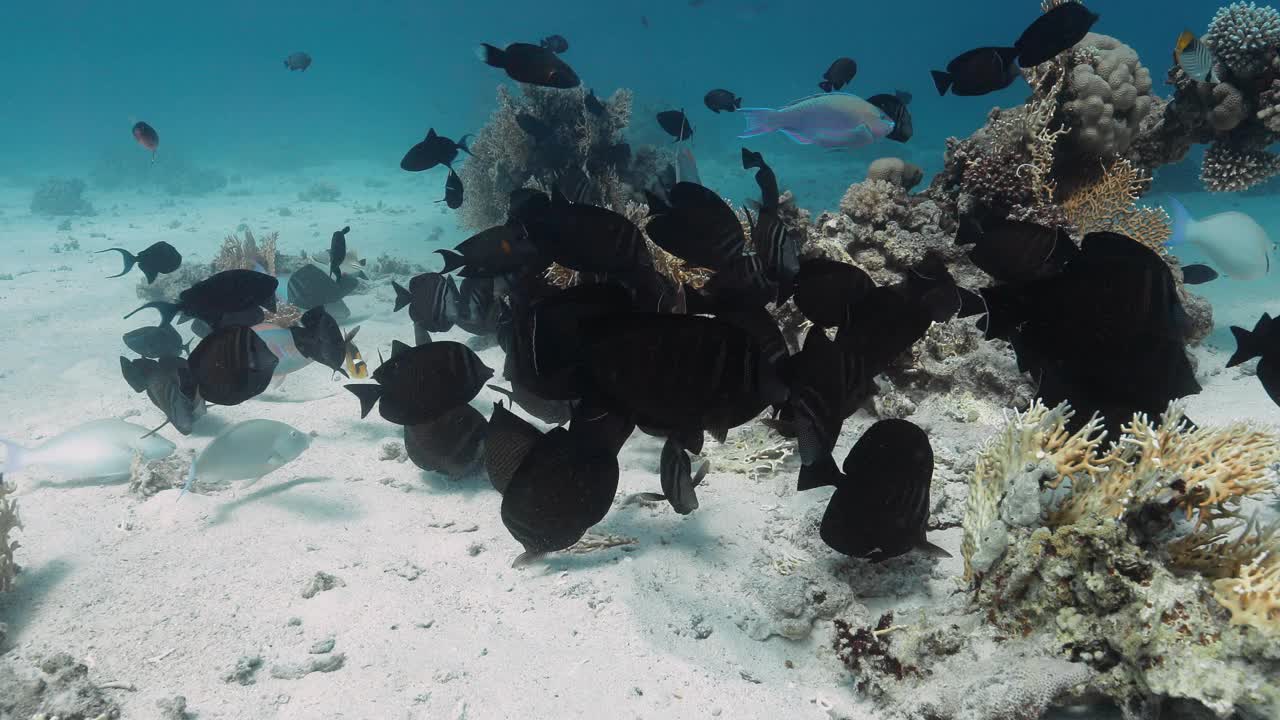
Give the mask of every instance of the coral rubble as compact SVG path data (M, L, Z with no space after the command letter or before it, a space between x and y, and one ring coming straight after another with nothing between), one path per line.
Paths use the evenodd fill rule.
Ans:
M38 718L65 720L113 720L122 716L120 707L104 693L89 677L89 668L66 653L55 654L40 661L38 665L39 674L35 675L16 653L11 653L0 660L0 717L26 720Z

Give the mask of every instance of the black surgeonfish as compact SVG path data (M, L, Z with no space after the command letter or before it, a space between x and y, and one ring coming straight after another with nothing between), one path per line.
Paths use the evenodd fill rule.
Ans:
M704 95L704 103L706 107L716 113L725 112L733 112L741 107L742 99L729 90L721 89L713 89Z
M1075 243L1062 228L1051 228L1028 222L998 218L992 218L980 223L974 218L962 218L955 239L957 245L973 245L968 254L975 265L999 282L1013 282L1026 280L1059 270L1079 252Z
M840 326L846 319L850 308L874 288L875 284L866 272L852 264L821 258L811 258L800 263L795 281L795 301L798 308L805 317L819 327L832 328Z
M445 193L444 197L436 202L443 202L451 209L456 210L462 206L464 198L464 188L460 178L451 168L449 174L446 179L445 189Z
M1173 399L1200 392L1184 348L1186 319L1169 266L1154 252L1131 238L1107 231L1086 234L1078 255L1056 274L1020 283L989 287L980 291L988 309L985 334L1011 341L1021 367L1040 379L1039 395L1050 405L1066 400L1077 410L1072 427L1077 427L1096 412L1106 419L1108 429L1115 431L1137 411L1159 416Z
M340 230L336 231L332 234L329 254L330 260L330 272L333 276L335 283L342 280L341 266L347 256L346 235L350 231L350 227L345 227Z
M488 427L488 437L484 451L484 464L491 483L499 493L505 492L520 465L542 435L538 429L509 410L500 401L494 404Z
M842 474L835 473L836 492L832 494L820 525L821 539L831 548L843 554L879 562L919 548L934 557L950 557L949 553L926 541L926 532L929 513L929 496L934 462L933 453L927 434L911 422L898 419L880 420L866 430L845 458Z
M445 265L440 272L447 274L463 268L462 277L490 277L513 273L527 267L536 272L546 268L531 267L540 259L538 250L529 237L522 223L509 223L489 228L468 238L451 250L440 249L435 251L444 259Z
M645 230L656 245L694 266L721 269L744 254L745 238L741 222L731 207L715 192L701 185L690 182L678 182L668 193L669 205L655 195L648 195L651 218Z
M317 307L339 303L347 293L344 284L337 282L317 266L308 263L290 274L286 289L286 296L289 303L305 311ZM354 281L354 276L343 276Z
M515 120L518 126L526 133L536 141L543 142L553 138L555 131L551 125L531 114L526 112L516 113Z
M1044 63L1079 43L1088 33L1099 17L1079 2L1062 2L1044 13L1028 26L1014 43L1018 53L1018 63L1025 69Z
M788 383L790 396L787 402L798 438L798 453L804 466L811 466L829 458L838 438L844 421L869 397L873 389L872 374L858 353L843 345L829 339L821 328L815 327L808 332L802 350L785 362L783 374ZM801 480L802 488L806 480L802 474Z
M186 360L176 357L164 357L159 360L141 359L130 360L122 356L120 360L122 375L135 392L146 392L151 402L165 414L167 422L185 436L192 432L194 422L205 414L206 406Z
M505 70L508 76L517 81L528 84L563 89L575 88L580 84L580 79L573 69L553 52L546 48L525 43L514 43L502 49L486 44L482 44L478 54L486 64Z
M799 271L798 247L786 224L778 214L780 201L776 176L761 154L742 147L742 161L744 169L757 168L756 181L762 193L758 215L754 219L748 214L752 249L760 256L764 273L778 287L774 302L782 303L790 298L794 290L794 280Z
M471 335L482 336L493 335L497 333L500 304L497 288L498 281L493 278L467 277L460 285L457 311L454 318L456 324Z
M948 63L946 71L931 71L934 82L939 95L945 95L949 89L956 96L980 96L1006 88L1020 75L1016 60L1018 53L1017 48L1005 47L982 47L962 53Z
M170 324L179 311L187 316L200 319L215 329L224 323L224 316L237 315L234 319L240 324L251 325L261 321L261 308L275 312L276 306L276 290L279 282L273 276L250 270L235 269L219 272L181 292L176 302L153 301L145 304L126 315L126 319L141 310L149 308L157 309L161 313L162 324Z
M656 117L658 123L662 129L674 138L676 142L687 140L692 137L694 131L683 110L669 110L658 113Z
M617 491L620 473L617 458L605 453L590 452L565 428L555 428L540 437L532 449L526 454L505 490L501 506L502 521L512 535L524 548L524 552L516 561L516 565L545 553L566 549L580 540L587 530L603 519L611 507Z
M1275 404L1280 405L1280 321L1277 321L1265 312L1255 324L1252 331L1236 326L1229 327L1237 343L1237 348L1225 367L1233 367L1254 358L1261 358L1257 366L1257 377Z
M448 166L452 170L452 164L460 151L472 154L466 144L467 134L455 142L449 138L437 135L432 127L423 141L416 144L407 151L400 163L401 170L412 172L421 172L440 165Z
M557 187L553 187L550 206L543 212L540 220L526 225L530 231L530 238L541 254L565 267L582 272L605 274L630 271L638 267L650 267L652 263L642 232L632 221L620 214L606 208L579 202L571 202Z
M184 350L184 345L179 332L171 325L163 324L159 326L148 326L129 331L122 336L122 340L128 348L144 358L155 359L180 356Z
M894 122L894 129L886 136L888 139L904 143L910 140L913 135L913 121L908 107L909 99L904 100L901 94L877 94L870 97L866 100L881 110Z
M691 461L683 446L673 438L668 438L664 444L660 459L660 478L662 493L640 493L635 497L649 501L666 500L678 514L688 515L699 507L695 488L703 481L709 468L709 463L703 462L696 474L692 470Z
M217 329L207 336L191 351L188 362L192 374L203 398L211 404L231 406L240 404L262 393L269 385L279 360L271 351L259 335L247 326L235 325Z
M454 477L462 476L476 466L482 455L488 426L483 414L465 402L424 423L404 426L403 431L406 453L410 460L421 469Z
M1181 267L1184 283L1191 285L1205 284L1218 278L1219 274L1210 266L1203 264L1192 264Z
M849 83L856 75L858 69L856 61L847 57L842 57L835 60L824 74L819 86L824 92L831 92L839 90Z
M344 364L347 358L347 341L336 321L323 307L315 307L303 313L300 319L299 325L289 328L292 339L300 354L343 375L348 376Z
M114 251L120 253L124 262L124 266L121 272L110 277L119 277L128 273L136 264L145 276L148 284L152 284L159 274L165 274L174 272L180 267L182 260L181 254L170 244L160 240L135 255L122 248L110 248L98 251L94 254Z
M396 297L394 309L396 313L408 305L410 317L415 324L430 332L446 332L452 329L457 314L460 301L460 293L452 277L438 273L430 272L411 277L408 290L392 281Z
M563 425L571 419L574 404L570 401L543 398L515 382L511 382L512 388L508 389L490 384L488 388L506 396L510 401L530 415L549 425Z
M374 383L345 385L361 402L361 417L366 417L376 403L382 417L389 422L402 425L415 425L429 422L459 405L471 402L493 373L472 350L460 343L449 341L439 341L411 348L400 343L393 343L393 355L370 375Z

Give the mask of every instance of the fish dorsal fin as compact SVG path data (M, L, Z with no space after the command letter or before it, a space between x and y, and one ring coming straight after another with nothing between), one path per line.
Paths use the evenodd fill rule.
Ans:
M411 347L404 343L398 340L393 340L391 348L391 358L393 359L398 356L398 355L411 349Z
M782 109L793 107L812 100L828 100L832 98L846 97L865 102L865 100L859 96L851 93L841 92L822 92L810 95L787 103Z
M432 139L436 137L437 137L437 135L433 128L430 128L426 136L427 139Z
M344 339L346 343L350 344L360 330L360 326L356 326L347 332Z

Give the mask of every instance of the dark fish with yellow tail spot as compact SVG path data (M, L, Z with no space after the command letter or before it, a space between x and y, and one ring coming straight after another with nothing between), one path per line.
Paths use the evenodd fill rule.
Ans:
M948 91L957 96L980 96L1009 87L1021 73L1017 62L1018 50L1011 47L983 47L965 52L951 60L944 71L931 71L939 96L946 95Z
M470 403L493 373L470 348L460 343L449 341L438 341L412 348L399 343L393 344L393 355L370 374L375 383L344 385L359 399L362 419L377 405L383 419L396 424L413 425L429 422L461 404Z

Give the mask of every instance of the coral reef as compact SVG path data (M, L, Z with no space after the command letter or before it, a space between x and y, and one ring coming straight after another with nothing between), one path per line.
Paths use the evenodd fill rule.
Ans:
M76 178L68 179L50 178L41 183L34 192L30 205L31 212L38 215L53 216L88 216L96 214L91 204L81 196L87 187L84 181Z
M260 270L273 275L277 273L277 254L276 245L279 233L273 232L264 235L259 242L250 229L245 228L243 240L235 234L227 235L212 265L215 272L234 269Z
M524 85L517 96L504 86L498 87L496 110L470 144L471 154L458 171L467 193L459 215L462 225L476 231L501 223L506 217L510 191L530 185L547 189L557 182L571 199L580 199L621 210L628 201L643 202L642 187L657 175L661 159L655 149L640 147L633 150L624 141L624 132L630 121L633 94L628 90L619 90L603 102L604 110L599 116L586 109L584 89L560 90ZM551 135L537 140L521 127L519 116L528 116L549 128Z
M898 158L881 158L872 162L868 169L866 179L886 181L899 186L908 192L922 181L924 173L922 168L912 163L906 162Z
M1280 459L1280 437L1245 423L1216 428L1192 428L1175 402L1158 425L1139 414L1123 427L1123 435L1104 449L1098 417L1073 434L1066 429L1072 411L1065 405L1050 409L1036 402L1027 412L1014 415L978 458L970 485L962 546L967 578L975 584L974 604L985 611L988 622L1005 633L1032 638L1061 656L1090 665L1097 673L1088 687L1114 700L1130 718L1148 717L1167 698L1196 701L1221 717L1242 709L1270 718L1280 706L1280 658L1273 643L1280 630L1280 574L1271 558L1280 553L1276 531L1242 519L1241 498L1276 491L1277 481L1271 465Z
M1150 73L1140 62L1135 51L1115 38L1090 32L1064 59L1054 61L1062 64L1067 77L1061 102L1061 109L1070 131L1066 138L1069 149L1085 155L1108 158L1123 154L1139 131L1141 125L1152 109L1152 81Z
M1280 45L1280 13L1271 7L1259 6L1254 2L1235 2L1218 10L1203 37L1203 41L1225 67L1238 78L1249 79L1266 69L1265 58Z
M0 659L0 717L26 720L40 718L51 720L113 720L122 716L119 706L104 694L103 690L90 680L88 667L67 654L61 653L45 658L38 663L39 675L35 674L14 652Z
M0 592L5 592L12 589L18 568L15 558L16 551L19 546L18 541L10 538L10 533L16 529L22 528L16 501L6 496L14 492L15 487L6 483L0 473Z

